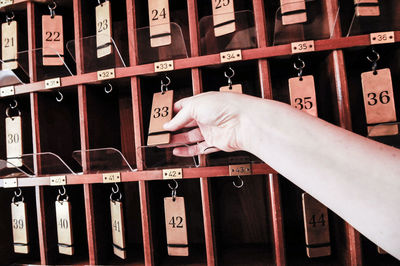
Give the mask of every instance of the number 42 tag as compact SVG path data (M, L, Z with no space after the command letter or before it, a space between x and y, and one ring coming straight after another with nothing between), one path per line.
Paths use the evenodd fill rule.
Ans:
M184 197L168 197L164 198L165 220L167 238L168 256L189 256L188 242L187 231L186 219Z

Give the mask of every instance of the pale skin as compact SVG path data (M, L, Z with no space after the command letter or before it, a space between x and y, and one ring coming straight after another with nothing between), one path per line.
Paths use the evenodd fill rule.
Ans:
M184 143L192 145L188 147L175 147L173 153L177 156L190 156L215 152L220 150L228 152L243 150L254 154L303 190L307 192L345 220L361 233L396 258L400 260L400 150L360 136L300 111L284 103L233 93L210 92L183 99L175 103L174 108L176 115L170 122L164 125L165 130L174 131L187 127L195 127L188 132L174 135L170 144Z

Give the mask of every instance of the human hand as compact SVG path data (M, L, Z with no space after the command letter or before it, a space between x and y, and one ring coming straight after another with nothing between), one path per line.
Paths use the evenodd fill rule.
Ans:
M202 154L207 154L221 150L230 152L244 149L244 142L247 123L245 117L248 113L248 108L257 98L251 96L227 92L208 92L180 100L174 104L174 112L177 113L173 119L164 125L164 129L170 131L175 131L184 128L196 127L196 128L184 133L173 135L170 145L189 144L194 144L189 146L175 148L173 152L175 156L192 156Z

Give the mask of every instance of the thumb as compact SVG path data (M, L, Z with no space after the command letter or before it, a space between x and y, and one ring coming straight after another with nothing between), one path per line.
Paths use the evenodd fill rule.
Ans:
M177 113L173 119L163 125L164 129L168 131L175 131L185 127L187 124L193 120L193 115L192 117L191 111L189 106L185 106Z

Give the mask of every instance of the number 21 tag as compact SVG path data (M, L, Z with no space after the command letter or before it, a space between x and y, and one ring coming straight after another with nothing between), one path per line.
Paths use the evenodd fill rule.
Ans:
M2 24L2 34L1 32L2 38L2 70L10 69L10 70L18 68L18 64L17 60L18 56L18 46L17 21L11 21Z
M165 131L163 127L165 123L170 121L172 117L173 105L173 94L174 96L172 89L171 90L161 92L153 94L153 98L150 122L147 145L156 145L167 144L170 142L170 138L171 134Z
M42 36L43 50L42 54L43 58L43 66L52 66L63 65L64 49L63 26L63 20L62 16L56 15L53 16L49 15L42 15Z
M164 199L165 221L167 238L168 256L189 256L188 239L187 234L187 230L185 208L184 197L165 197Z

